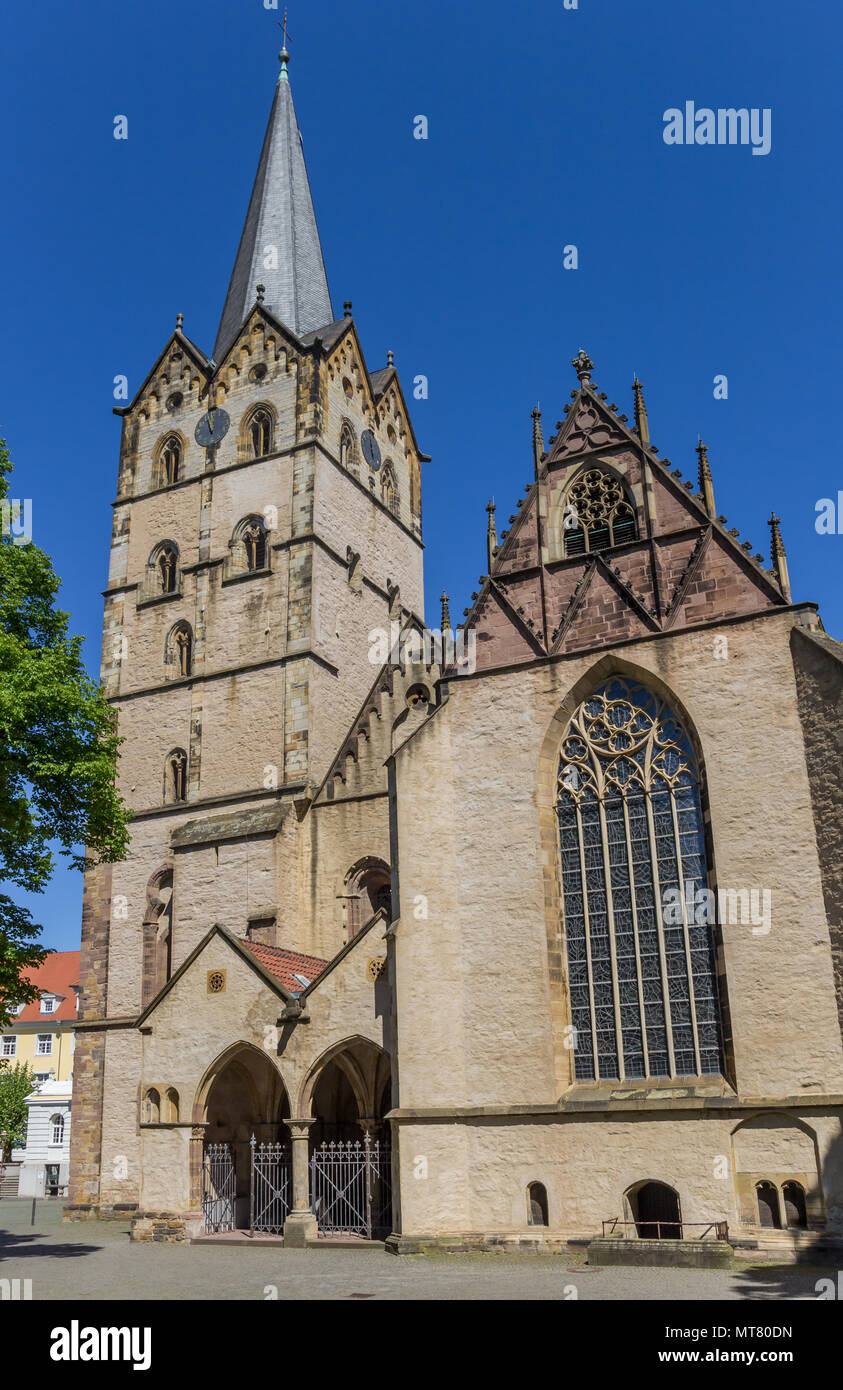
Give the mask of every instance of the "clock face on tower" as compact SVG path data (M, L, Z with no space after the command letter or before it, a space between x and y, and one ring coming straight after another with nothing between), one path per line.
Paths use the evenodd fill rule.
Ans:
M381 461L381 454L379 445L372 431L367 429L361 434L361 445L363 454L369 466L373 471L377 471L380 467Z
M230 426L230 418L225 410L219 407L213 406L199 420L195 429L194 436L197 443L203 447L209 447L220 443L227 433Z

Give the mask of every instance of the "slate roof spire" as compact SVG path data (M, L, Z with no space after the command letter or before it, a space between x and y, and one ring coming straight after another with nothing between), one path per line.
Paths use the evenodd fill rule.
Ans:
M247 214L225 302L213 355L219 363L255 303L258 281L264 286L264 305L279 320L300 337L334 321L320 241L288 73L289 54L285 45L279 56L281 66Z

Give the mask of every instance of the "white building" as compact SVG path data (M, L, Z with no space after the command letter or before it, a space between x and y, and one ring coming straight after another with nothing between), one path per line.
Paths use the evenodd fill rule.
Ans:
M25 1149L14 1151L13 1160L21 1160L18 1195L22 1197L39 1197L63 1194L68 1180L70 1137L70 1111L72 1080L53 1080L45 1082L27 1096L28 1122Z

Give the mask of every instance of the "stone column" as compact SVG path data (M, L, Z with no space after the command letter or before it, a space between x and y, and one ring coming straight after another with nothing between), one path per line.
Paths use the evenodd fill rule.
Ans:
M202 1211L202 1175L204 1152L204 1144L207 1127L207 1123L198 1123L193 1125L190 1132L189 1153L189 1206L192 1211Z
M287 1120L292 1138L292 1170L293 1204L284 1224L284 1244L292 1248L301 1248L318 1238L318 1222L311 1209L309 1174L309 1134L311 1126L317 1122L314 1116Z

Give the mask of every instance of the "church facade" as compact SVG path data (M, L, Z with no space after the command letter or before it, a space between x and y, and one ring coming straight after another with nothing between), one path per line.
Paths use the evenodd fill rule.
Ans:
M104 627L102 679L123 736L119 783L134 812L129 858L86 875L68 1217L132 1216L134 1238L174 1238L251 1225L301 1245L332 1232L384 1235L399 1253L430 1245L552 1245L602 1232L692 1238L727 1222L730 1239L778 1232L792 1244L843 1237L843 790L840 758L843 657L811 602L793 603L778 519L772 518L772 567L719 516L704 445L693 484L652 446L642 386L635 380L632 422L595 386L593 362L580 350L570 400L548 441L534 411L530 481L500 537L490 503L487 568L454 643L447 603L434 642L424 624L420 449L395 365L367 367L350 306L334 318L289 81L285 53L213 357L176 328L123 417Z

